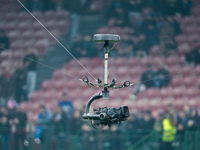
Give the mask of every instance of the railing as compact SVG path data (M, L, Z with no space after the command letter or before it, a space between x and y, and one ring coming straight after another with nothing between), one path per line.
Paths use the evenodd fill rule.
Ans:
M67 150L65 149L74 150L86 150L90 149L101 150L156 150L160 149L160 147L162 140L162 134L155 131L141 130L132 130L130 131L125 129L118 131L111 131L110 129L106 130L79 131L75 134L62 132L58 133L48 128L43 134L40 139L36 138L32 132L26 134L26 139L22 143L21 147L26 147L26 150ZM200 133L198 129L194 131L187 131L182 135L176 135L176 139L173 143L174 150L177 150L183 147L183 150L200 150ZM15 133L11 133L11 139L9 144L11 147L10 149L14 150L16 146L16 138ZM2 139L4 135L0 131L0 147L2 147Z
M196 130L187 130L183 133L177 134L176 137L175 141L172 142L173 150L180 150L178 149L185 150L199 150L200 148L200 130L198 129ZM129 149L136 150L140 150L144 149L153 150L158 150L161 148L162 138L162 134L155 131L152 131L152 132L142 138L132 146L133 147Z

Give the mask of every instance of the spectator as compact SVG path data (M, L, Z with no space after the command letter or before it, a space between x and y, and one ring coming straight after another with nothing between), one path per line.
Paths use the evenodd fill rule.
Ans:
M38 116L38 118L36 122L37 124L35 134L35 139L36 137L35 141L39 143L41 142L41 143L43 147L43 149L48 149L48 145L50 129L49 125L51 124L52 115L50 110L43 105L41 105L40 108L40 112Z
M191 64L193 65L197 65L200 64L200 46L198 46L191 51L187 53L186 52L185 58L186 56L186 61Z
M166 69L162 63L160 61L159 66L159 67L156 73L156 74L158 78L158 87L161 88L166 87L170 84L171 78L170 72Z
M74 113L74 107L71 101L72 100L69 100L66 92L63 92L62 95L62 99L59 104L59 105L62 109L66 115L66 117L67 117L71 118L73 113Z
M131 95L130 96L131 99L135 99L137 94L138 93L142 91L144 91L149 88L156 87L158 87L159 84L157 83L159 83L157 79L156 73L153 69L152 65L150 64L147 65L147 70L142 74L140 83L135 86L133 90L133 94Z
M3 70L2 75L0 77L0 83L1 91L0 96L1 94L0 98L1 96L1 105L4 105L4 107L9 99L13 99L15 94L15 78L9 65L8 65L4 67Z
M37 76L37 59L38 59L34 52L33 53L33 49L28 49L27 54L24 58L24 60L23 61L26 68L27 73L26 75L26 79L27 93L28 97L30 97L32 93L33 92L34 92L36 86Z
M44 3L43 5L43 2L40 0L33 0L32 3L32 11L42 11Z
M13 119L13 123L16 129L15 133L14 134L14 146L16 150L17 150L21 149L19 148L22 147L22 150L25 150L26 148L24 144L24 143L26 136L26 131L27 117L26 113L25 113L21 110L20 106L17 106L17 110L15 114Z
M11 128L12 120L6 107L1 107L0 110L0 131L1 139L2 147L0 148L4 148L1 150L9 150L10 144L11 132Z
M177 8L181 14L181 15L186 16L190 15L190 11L192 6L192 4L191 0L179 0L178 3L178 8Z
M137 134L141 131L139 131L140 125L141 125L139 120L136 115L133 114L131 115L130 116L126 123L126 127L125 128L130 131L131 141L134 143L140 139L140 136Z
M154 70L152 65L150 64L147 65L147 70L142 74L141 79L141 83L144 84L146 88L156 87L157 86L156 77L156 72Z
M82 9L81 5L81 1L79 0L74 0L72 1L64 1L64 4L63 4L65 8L66 9L70 11L71 13L72 22L70 34L70 38L73 43L75 40L79 29L80 15Z
M146 110L144 113L143 117L142 128L145 129L145 132L148 133L152 131L155 121L154 118L153 118L150 110Z
M174 34L177 35L182 33L181 28L178 22L176 21L175 17L167 17L167 20L171 27L173 27L174 31Z
M141 127L143 130L142 132L143 134L144 137L145 135L150 133L153 129L154 124L155 122L154 118L153 118L150 110L147 110L144 112L143 119ZM143 147L143 149L145 149L149 150L150 148L150 142L147 142Z
M10 39L9 38L6 34L5 30L1 29L0 30L0 53L2 51L10 48Z
M162 125L163 123L163 129L162 142L163 140L162 145L162 150L171 150L173 149L172 144L172 143L175 139L176 129L176 124L174 112L170 112L166 115L168 116L164 119Z
M190 115L188 119L187 126L189 130L191 130L196 131L194 130L199 129L200 125L200 118L196 110L192 108L190 110Z
M72 134L76 134L80 133L81 129L80 131L80 127L81 127L83 123L81 119L79 118L81 118L81 114L79 110L75 110L75 111L71 120L71 132Z
M148 47L149 48L154 45L158 45L160 41L159 40L159 31L157 27L156 28L155 23L154 21L150 21L149 23L147 22L148 24L145 32L146 38L147 43Z
M15 81L16 85L15 88L16 90L15 95L15 99L17 102L18 103L23 102L21 101L27 100L27 94L26 79L26 71L24 67L24 65L21 61L21 63L19 63L19 65L16 71L15 72L14 77L15 75Z
M186 112L183 110L181 110L180 109L178 118L177 123L177 137L180 144L180 149L182 150L184 147L184 142L183 144L184 139L184 135L187 128L188 117L186 116Z
M161 48L163 55L166 55L171 51L176 49L176 43L174 37L175 36L174 33L175 32L173 27L170 25L168 21L165 21L164 25L160 30L160 42Z
M58 145L58 149L60 150L64 150L66 148L65 141L66 137L66 133L67 129L68 129L70 128L66 125L69 124L69 120L66 120L65 114L61 107L59 106L57 106L55 113L54 113L52 118L53 124L54 133L57 139Z
M159 133L163 132L162 131L162 127L163 127L162 123L163 119L163 114L160 113L158 116L158 117L155 121L154 126L154 130Z
M187 148L191 149L195 149L195 143L192 141L195 141L195 136L197 135L195 135L197 130L200 129L200 118L197 112L194 108L190 108L190 113L188 118L187 127L189 132L188 133L189 147Z

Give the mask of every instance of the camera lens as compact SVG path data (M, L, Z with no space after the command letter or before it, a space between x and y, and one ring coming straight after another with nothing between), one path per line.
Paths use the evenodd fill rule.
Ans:
M106 118L106 114L105 113L101 113L99 116L100 119L102 120Z

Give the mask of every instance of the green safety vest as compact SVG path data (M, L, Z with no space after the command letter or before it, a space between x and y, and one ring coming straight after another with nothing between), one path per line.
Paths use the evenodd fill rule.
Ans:
M175 126L172 126L169 120L170 119L164 119L163 122L163 131L162 140L165 142L171 142L175 140L176 128Z

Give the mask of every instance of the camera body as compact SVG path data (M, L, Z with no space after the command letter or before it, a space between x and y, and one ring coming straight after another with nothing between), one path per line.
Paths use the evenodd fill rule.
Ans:
M105 107L92 110L95 112L86 114L86 112L83 116L82 115L83 119L88 119L92 122L91 123L95 128L101 126L109 126L109 127L114 124L121 124L121 122L126 121L129 116L130 116L128 107L127 106L123 106L119 108L109 108Z

